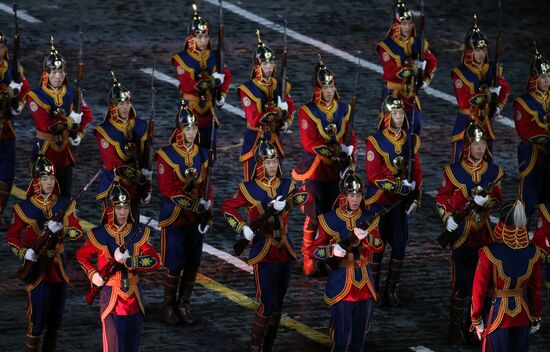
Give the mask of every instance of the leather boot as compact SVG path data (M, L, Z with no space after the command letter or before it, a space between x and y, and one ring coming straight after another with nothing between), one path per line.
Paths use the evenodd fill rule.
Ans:
M385 290L384 295L384 302L386 306L393 307L398 307L402 306L402 302L398 295L399 282L400 282L401 269L403 264L403 260L391 258L389 268Z
M164 286L164 302L162 315L163 319L163 322L169 325L174 325L180 321L176 308L176 293L178 286L179 276L171 276L167 271L164 276L163 284Z
M42 345L42 351L45 352L54 352L58 349L57 348L58 331L57 330L49 331L51 330L46 330L43 340Z
M266 334L264 339L263 348L263 352L272 352L272 348L274 343L281 318L281 312L276 312L271 315L268 323L266 329Z
M10 194L11 190L11 185L9 185L4 182L0 181L0 231L6 231L10 225L5 221L4 216L4 211L6 207L8 198Z
M375 299L375 304L376 306L380 306L382 302L380 289L379 285L380 271L381 263L379 262L373 262L369 264L373 278L373 285L376 291L377 297L376 301Z
M266 332L267 325L270 317L265 317L256 312L255 320L253 324L251 336L251 341L249 347L249 352L261 352L262 350L264 337Z
M28 352L37 352L40 344L41 336L34 336L26 334L25 345L25 351Z
M196 321L193 317L189 309L190 299L196 278L196 272L188 273L184 272L180 285L179 296L178 300L177 309L179 316L184 323L190 325L195 323Z
M302 255L303 253L303 269L304 275L310 276L317 273L317 269L315 265L314 259L311 255L313 251L311 247L312 247L315 239L316 231L312 230L304 229L303 234Z
M460 298L454 295L450 299L450 308L449 335L448 337L451 342L455 344L460 345L464 344L466 341L464 334L464 322L463 320L465 308L467 307L468 302L468 298Z

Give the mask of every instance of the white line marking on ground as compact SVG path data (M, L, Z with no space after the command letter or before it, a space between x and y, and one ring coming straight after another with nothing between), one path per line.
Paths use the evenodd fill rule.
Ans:
M330 54L345 60L353 64L357 64L359 58L344 51L325 43L297 32L287 27L287 36L301 42L315 47ZM283 26L266 19L240 7L226 1L223 3L224 9L242 17L278 32L282 34L284 30ZM446 101L456 107L456 100L454 96L429 87L426 93L427 94ZM360 62L360 66L373 71L382 75L383 70L381 66L365 60L361 58ZM514 127L514 123L510 118L505 117L495 121L510 127ZM211 5L218 6L218 0L203 0Z
M430 349L423 346L418 346L414 347L410 347L410 350L418 352L434 352L434 351Z
M179 81L176 79L164 73L155 70L155 79L168 83L176 87L179 85ZM236 106L226 103L225 103L221 109L226 110L231 113L241 117L241 118L245 118L244 111ZM151 76L152 68L144 68L140 69L140 71Z
M42 23L42 21L34 17L27 14L25 10L18 9L17 14L18 12L18 18L32 24ZM12 6L7 5L3 3L0 3L0 11L3 11L11 15L13 15L14 14Z

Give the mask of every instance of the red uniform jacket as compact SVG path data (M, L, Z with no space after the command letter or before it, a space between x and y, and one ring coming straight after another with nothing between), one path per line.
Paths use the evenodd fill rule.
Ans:
M12 69L13 61L3 60L0 66L0 94L9 97L10 90L9 85L13 79ZM1 131L0 136L0 140L15 139L15 130L10 111L8 106L5 112L0 111L0 125ZM22 85L21 90L17 98L19 105L24 107L26 102L26 96L30 90L30 86L28 81L24 75L24 71L22 66L20 66L20 77L19 81Z

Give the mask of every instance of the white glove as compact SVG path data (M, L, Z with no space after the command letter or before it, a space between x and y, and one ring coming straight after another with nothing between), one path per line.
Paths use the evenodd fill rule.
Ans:
M24 259L29 261L36 262L37 262L37 258L38 259L36 254L32 248L28 248L25 253Z
M415 60L414 63L415 66L420 69L425 70L426 65L426 61Z
M500 113L501 113L501 109L498 107L496 107L493 117L493 118L497 119L501 119L502 117Z
M285 208L286 204L286 200L281 201L282 195L281 197L280 195L276 197L276 199L271 201L270 203L276 211L281 211Z
M152 171L149 170L145 168L141 168L141 170L140 170L142 175L148 179L151 179L152 177Z
M363 230L357 227L353 229L355 236L360 240L362 240L367 237L368 233L369 233L368 230Z
M424 91L425 92L427 90L428 86L428 82L424 80L422 83L422 84L420 88L420 90Z
M73 111L72 110L69 116L75 122L73 123L79 124L81 121L83 113L77 113Z
M501 86L499 85L500 86L493 87L489 87L489 90L491 94L496 94L498 96L500 94Z
M219 100L215 100L217 101L215 102L217 107L222 107L225 103L225 96L221 95Z
M246 224L243 228L243 234L245 238L249 241L252 241L255 235L251 228L247 225Z
M209 232L210 225L206 224L205 223L204 228L202 228L202 224L199 224L198 227L198 231L202 234L200 235L204 235Z
M406 214L408 215L412 213L415 213L418 207L418 204L415 202L413 202L408 209L407 211L406 209Z
M281 131L286 133L288 131L289 125L288 121L285 121L283 125L280 129Z
M77 147L81 143L81 139L80 135L76 135L74 138L70 137L68 138L70 143L73 147Z
M540 321L536 323L530 327L530 332L528 333L533 334L540 330L541 325Z
M10 111L13 117L14 116L19 116L21 113L23 109L23 106L20 104L19 103L16 109L15 109L12 107L10 107Z
M483 339L482 338L482 335L484 331L484 325L483 320L479 325L475 326L475 332L479 340Z
M54 222L56 221L49 220L46 225L47 225L48 229L53 233L55 233L63 229L63 224L59 222Z
M114 253L115 261L122 264L130 257L128 249L126 249L124 253L121 253L120 251L120 247L118 247L115 251Z
M216 72L215 71L212 75L214 79L219 81L219 85L223 84L224 82L225 74Z
M146 197L141 199L141 203L146 205L149 204L150 201L152 196L150 192L148 192L146 196Z
M346 250L342 248L339 244L335 244L333 248L333 256L339 257L341 258L345 256L347 252L346 251Z
M281 97L278 97L277 107L281 109L281 110L288 111L288 103L285 101L281 100Z
M452 216L448 218L446 224L446 230L450 232L451 232L457 229L458 228L458 224L457 224Z
M410 191L411 192L415 190L416 186L416 182L413 180L411 183L409 180L405 179L402 183L403 185L409 187Z
M344 144L340 144L340 146L341 150L347 154L349 156L351 156L353 152L354 148L354 146L352 145L348 146Z
M21 91L22 83L16 83L15 81L11 81L9 85L9 87L12 91L13 93L12 97L14 97L18 96L20 91Z
M474 201L477 205L482 206L483 206L487 203L488 199L488 195L484 196L479 195L475 195L474 197Z
M199 205L205 210L203 211L208 211L211 207L212 203L211 200L206 200L202 198L201 198L199 202Z
M91 281L94 285L98 287L102 287L105 283L104 279L101 276L98 272L97 272L93 274Z

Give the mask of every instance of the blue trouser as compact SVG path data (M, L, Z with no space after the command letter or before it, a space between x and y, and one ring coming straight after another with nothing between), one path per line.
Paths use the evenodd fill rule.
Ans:
M308 180L305 185L305 189L313 199L313 201L307 203L304 207L304 212L306 216L306 225L304 229L315 231L317 230L317 216L333 209L333 205L337 198L339 193L339 189L338 182L331 183Z
M550 184L547 182L550 178L550 168L536 165L536 160L532 160L535 156L532 154L535 152L532 144L521 142L518 146L518 158L520 178L519 189L519 194L525 205L525 208L528 219L530 218L537 204L544 203L550 201ZM539 154L538 158L542 157Z
M391 259L404 260L406 245L408 238L408 221L406 212L404 206L401 205L394 208L386 214L380 219L379 228L381 236L385 247L388 242L391 246ZM384 254L383 250L382 252L374 254L374 262L381 262Z
M15 150L15 139L0 139L0 182L3 182L10 186L13 184L14 177L15 173L15 159L16 155Z
M137 352L139 348L143 319L143 314L140 312L130 315L116 315L112 313L107 316L103 321L103 350L109 352Z
M460 246L452 251L452 273L453 295L459 298L465 299L469 299L472 293L472 289L475 272L478 260L478 255L479 247Z
M203 237L198 230L197 225L191 225L189 226L168 226L162 229L162 253L163 265L169 270L169 274L173 276L179 276L183 268L187 272L197 272L200 266L202 255Z
M60 195L69 197L71 196L72 178L73 170L73 166L64 167L56 168L56 177L59 185L60 191Z
M256 296L260 305L257 311L258 314L268 317L275 313L280 313L282 309L284 298L287 293L291 275L292 265L291 260L284 263L277 263L261 262L254 265L253 268L255 277L256 289Z
M485 347L484 351L489 352L522 352L529 351L529 336L530 326L521 326L523 327L503 328L498 328L490 334L489 334L484 342L485 343Z
M51 332L59 330L62 318L65 308L65 303L67 287L66 283L62 282L58 283L43 281L28 293L28 301L27 318L29 322L27 334L34 336L40 336L45 329Z
M210 150L212 137L212 127L202 127L204 128L199 128L200 139L198 145L209 150ZM213 148L213 163L215 159L216 161L217 153L217 145L219 128L216 124L216 126L214 129L214 141L212 146Z
M364 349L364 345L369 328L370 320L372 315L373 299L369 299L355 302L340 301L333 305L331 309L331 333L333 340L332 352L362 352Z

